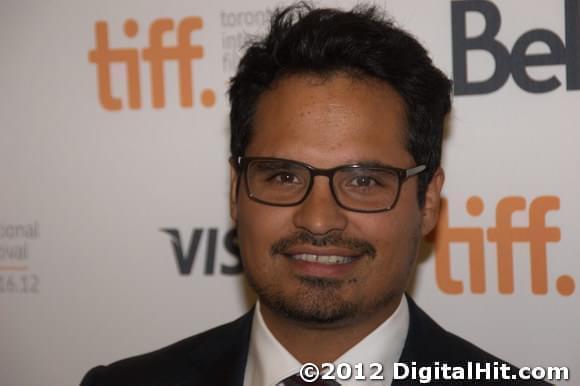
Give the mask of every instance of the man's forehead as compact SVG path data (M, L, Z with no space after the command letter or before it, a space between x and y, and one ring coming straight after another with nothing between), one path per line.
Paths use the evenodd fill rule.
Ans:
M263 92L258 99L255 119L257 123L266 116L278 120L284 117L275 114L284 113L291 114L293 124L299 117L312 118L313 114L321 115L327 112L330 118L339 119L341 114L349 114L358 115L359 120L368 119L378 116L377 112L392 115L393 120L401 120L406 124L406 113L405 102L398 92L385 81L373 79L366 77L354 77L346 73L338 72L322 77L316 74L301 74L286 76L276 81L271 88Z
M294 86L296 87L305 85L314 87L319 86L323 86L334 81L339 80L343 81L343 85L354 88L365 87L375 88L379 90L386 89L396 95L403 100L399 92L387 81L359 71L346 68L340 69L324 71L300 71L283 74L273 81L268 89L270 91L277 88L282 84L286 86Z
M317 75L307 75L303 74L283 77L276 85L261 96L256 110L250 143L251 148L256 140L267 143L268 147L285 150L293 144L297 146L311 145L325 151L343 151L346 147L350 148L361 147L361 151L349 158L353 161L361 161L365 158L369 161L382 159L377 157L362 157L361 153L370 146L394 142L399 146L405 147L407 136L407 121L403 99L384 81L372 83L369 79L354 78L348 74L338 73L320 80ZM345 154L345 161L349 154Z
M382 166L407 167L413 165L413 157L408 153L406 143L406 119L397 100L390 104L383 99L384 93L370 93L366 90L321 90L315 85L316 90L302 90L295 84L285 90L273 89L261 102L257 110L253 129L245 155L291 159L307 163L319 168L330 168L347 164L367 164L371 166ZM325 83L324 87L336 88L341 86ZM302 86L310 87L303 82Z

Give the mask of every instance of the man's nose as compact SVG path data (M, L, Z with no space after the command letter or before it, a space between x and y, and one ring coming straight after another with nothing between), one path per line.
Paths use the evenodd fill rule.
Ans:
M297 210L294 216L294 225L298 228L308 231L313 234L323 235L332 231L345 230L347 223L347 218L344 209L339 206L333 195L329 184L328 177L324 176L318 176L313 179L313 185L308 195L302 203L298 205Z

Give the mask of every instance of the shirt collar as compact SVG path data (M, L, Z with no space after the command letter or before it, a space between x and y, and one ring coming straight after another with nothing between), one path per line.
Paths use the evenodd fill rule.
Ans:
M382 363L385 382L371 384L376 385L391 385L393 364L399 359L404 346L409 324L409 312L406 297L402 296L400 304L392 315L362 340L337 359L335 364L348 362L352 365L360 362L365 363L364 373L366 377L375 372L369 367L370 363L377 362ZM252 325L250 344L244 379L244 386L255 385L274 386L283 379L298 372L302 364L278 342L266 325L261 314L260 303L257 302ZM354 375L350 381L340 381L341 385L345 386L366 384L362 382L355 383Z
M357 363L364 363L364 374L367 378L372 374L376 372L376 368L371 368L370 363L380 363L383 370L381 374L384 378L384 382L355 382L354 375L347 381L339 381L342 386L357 386L365 384L380 385L391 385L393 374L393 363L397 362L401 355L407 335L409 324L409 312L406 296L402 296L401 302L393 314L373 331L335 361L334 364L343 363L349 363L353 366Z
M261 312L260 304L258 300L255 308L250 340L250 344L244 379L244 386L260 385L269 386L273 386L282 380L298 372L301 366L300 362L281 345L273 335L264 322Z

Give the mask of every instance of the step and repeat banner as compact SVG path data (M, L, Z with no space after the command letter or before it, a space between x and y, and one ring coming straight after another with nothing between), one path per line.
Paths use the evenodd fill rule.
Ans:
M244 281L240 261L235 252L228 209L228 104L225 92L248 36L262 32L272 10L280 4L273 0L225 1L7 1L0 3L0 343L0 386L75 386L90 367L155 349L235 318L251 307L254 297ZM448 329L519 366L569 366L572 386L580 384L580 258L580 122L580 0L462 1L391 0L376 2L428 47L436 64L455 79L454 107L444 144L445 200L437 235L427 240L410 291L420 305ZM318 4L350 8L354 1L324 2Z

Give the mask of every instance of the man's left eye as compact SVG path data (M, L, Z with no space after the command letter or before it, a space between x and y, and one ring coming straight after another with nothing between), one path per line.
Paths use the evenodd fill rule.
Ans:
M372 187L377 185L377 181L373 177L367 176L357 176L351 180L351 182L349 185L357 187Z
M286 172L281 172L277 174L276 173L275 180L278 182L287 184L296 183L298 182L296 176L290 173Z

